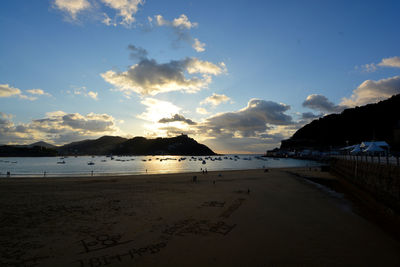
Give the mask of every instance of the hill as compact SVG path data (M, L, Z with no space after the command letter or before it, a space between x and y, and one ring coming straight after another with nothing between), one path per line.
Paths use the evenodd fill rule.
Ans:
M281 149L291 150L296 149L310 148L323 150L333 147L341 147L366 141L373 140L381 140L385 141L391 146L393 150L400 151L400 94L378 103L347 109L340 114L331 114L315 120L301 128L290 138L281 142Z
M49 149L53 149L57 148L57 146L47 143L43 141L38 141L40 142L36 142L31 144L26 147L28 147L32 148L36 146L41 147L47 148Z
M199 143L186 135L181 135L175 137L169 138L165 138L147 139L143 137L136 137L127 141L123 143L115 149L113 151L114 154L125 155L215 155L215 153L205 145Z
M1 146L0 147L0 157L40 157L53 156L57 156L57 151L53 149L44 147L36 146L32 147L24 146L15 146L3 145Z
M197 143L194 139L190 138L186 135L176 136L178 137L166 138L147 139L143 137L135 137L131 139L121 138L123 137L104 136L95 140L86 140L78 142L74 142L60 147L57 149L60 155L106 155L110 154L119 155L214 155L215 153L205 145Z
M116 136L104 136L94 140L85 140L77 142L73 142L62 146L57 149L58 153L62 155L105 155L109 154L119 145L128 140L128 139Z
M206 146L185 135L181 135L170 138L165 138L147 139L143 137L136 137L129 139L116 136L104 136L94 140L85 140L72 143L57 147L43 142L39 142L29 145L0 145L0 157L25 157L46 156L69 155L107 155L111 154L116 155L216 155L213 151Z

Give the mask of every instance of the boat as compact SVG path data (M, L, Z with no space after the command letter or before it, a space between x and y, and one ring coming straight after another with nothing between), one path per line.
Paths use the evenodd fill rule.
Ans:
M202 164L206 164L206 161L204 160L203 159Z
M64 161L58 161L57 164L63 164L67 163L63 160Z
M95 165L95 163L91 161L86 164L88 165Z

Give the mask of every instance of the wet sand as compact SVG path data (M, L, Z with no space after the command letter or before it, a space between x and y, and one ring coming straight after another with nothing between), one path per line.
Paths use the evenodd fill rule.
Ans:
M261 170L235 171L183 174L150 175L114 177L72 178L0 179L0 266L251 266L400 266L400 242L372 222L352 212L350 203L331 192L327 192L284 169L273 169L268 172ZM198 182L192 183L193 176L197 176Z

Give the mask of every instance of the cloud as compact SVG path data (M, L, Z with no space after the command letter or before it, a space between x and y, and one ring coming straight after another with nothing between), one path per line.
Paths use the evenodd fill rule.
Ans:
M9 84L0 84L0 97L6 97L17 96L21 94L21 90L20 89L9 86Z
M213 93L212 95L206 98L202 101L201 100L200 105L210 104L215 107L216 106L221 105L219 104L224 103L232 99L229 98L229 97L223 94L219 94Z
M105 13L103 13L104 18L101 22L106 25L108 26L112 26L116 27L117 25L115 17L114 19L112 19Z
M53 3L53 7L62 11L68 15L69 19L76 20L77 20L77 14L81 12L90 8L91 4L86 0L54 0Z
M81 95L87 97L89 97L97 101L98 99L98 92L90 91L89 92L85 86L81 86L83 87L76 87L73 92L68 91L68 93L76 95Z
M147 59L147 57L148 53L146 49L139 47L133 46L135 45L130 44L129 46L128 44L128 49L131 51L130 56L133 59L137 59L142 60Z
M19 95L19 98L32 101L37 100L37 97L24 95L20 94L22 95Z
M395 67L400 68L400 57L396 56L395 57L387 58L382 59L382 61L377 65L384 67Z
M177 39L176 40L177 42L184 41L188 43L198 52L204 52L206 44L201 42L198 38L194 38L190 35L188 31L199 26L197 22L191 22L185 14L181 14L178 18L176 18L171 21L166 20L162 15L155 15L155 24L160 27L164 26L167 27L172 28ZM149 18L149 23L152 24L153 19Z
M194 38L193 41L192 47L198 52L204 52L205 50L205 48L206 44L204 43L202 43L198 40L200 39Z
M340 105L352 107L353 106L359 106L364 105L370 103L374 103L388 98L396 94L400 94L400 76L389 77L391 78L382 79L377 81L371 80L366 80L353 91L352 95L348 98L343 98Z
M168 26L181 29L190 29L198 26L198 23L189 21L188 17L184 14L182 14L177 18L176 18L171 21L165 20L162 15L157 15L155 16L157 25L160 26Z
M41 95L50 96L52 95L46 92L41 89L31 89L29 90L25 90L29 93L35 95Z
M183 115L175 114L173 117L169 118L163 118L158 121L160 123L167 123L179 121L185 123L189 125L196 125L197 123L189 119L186 119Z
M257 99L251 99L246 107L236 112L227 112L218 114L207 118L203 124L198 127L211 137L223 134L226 134L237 137L256 137L260 134L264 133L271 128L267 125L287 125L293 123L291 116L283 114L290 109L290 106L276 102Z
M375 64L373 63L369 63L371 64L364 64L363 66L362 64L360 68L362 72L368 72L366 73L374 72L378 69L377 68Z
M87 95L91 98L95 100L98 100L98 93L97 92L89 91Z
M13 87L8 84L0 84L0 98L13 97L18 97L21 99L33 101L37 99L37 97L33 96L24 95L20 89L16 88ZM43 95L52 96L40 89L31 89L25 91L27 92L34 95Z
M0 112L0 143L30 143L41 140L52 143L60 144L73 141L81 140L84 138L98 137L103 135L116 134L120 130L116 127L115 120L111 115L90 113L86 115L82 115L78 113L72 113L68 114L62 111L48 112L45 118L33 120L31 122L24 124L23 123L15 124L11 121L11 116L10 116Z
M208 145L213 149L222 153L229 152L256 153L263 153L268 148L276 147L282 139L290 137L299 127L296 122L293 121L291 116L285 114L291 107L281 103L256 99L251 99L248 103L246 107L235 112L229 112L221 113L211 116L200 122L193 124L182 123L182 120L188 120L177 112L172 115L164 116L160 119L147 119L156 123L148 126L148 136L173 136L183 133L192 136L197 140ZM153 117L159 118L167 108L159 108L158 115ZM147 111L153 110L152 106L157 107L157 102L148 105ZM163 122L167 122L176 123L181 122L181 124L176 124L164 126ZM181 109L175 106L176 110Z
M109 7L116 10L118 12L117 16L122 18L122 21L119 23L126 26L131 26L132 23L136 21L134 16L137 12L139 8L139 5L144 5L144 0L100 0ZM110 24L111 19L107 15L106 19L102 21L107 25L111 25Z
M175 91L182 91L192 93L207 87L212 80L210 75L218 75L227 71L223 62L217 65L207 61L203 61L196 58L188 58L176 61L171 61L167 63L158 63L155 59L141 59L140 62L132 66L126 72L117 72L110 70L104 73L100 74L105 81L113 85L119 90L128 95L134 92L143 95L155 95L161 93ZM187 77L185 72L192 75Z
M389 67L400 68L400 57L396 56L395 57L385 58L382 59L380 63L377 64L373 63L361 65L360 67L356 66L355 69L361 69L361 71L366 72L374 72L379 68L376 66L383 67Z
M311 112L306 112L301 114L301 118L305 120L310 120L311 118L311 120L319 118L323 116L323 114L322 113L318 114L315 114Z
M203 115L209 114L209 113L205 108L199 107L197 109L196 107L196 112Z
M328 100L325 96L316 94L312 94L311 96L310 94L302 104L303 107L305 107L325 113L337 113L343 111L346 107L342 105L336 105Z
M138 11L140 5L144 5L144 0L98 0L94 1L82 0L53 0L52 4L53 8L60 10L66 14L67 20L72 21L78 21L78 15L83 12L88 10L92 11L92 17L97 21L100 17L104 18L100 21L104 24L108 26L116 26L119 24L130 27L135 20L135 15ZM101 7L100 2L110 9L117 11L113 19L105 12L101 12Z

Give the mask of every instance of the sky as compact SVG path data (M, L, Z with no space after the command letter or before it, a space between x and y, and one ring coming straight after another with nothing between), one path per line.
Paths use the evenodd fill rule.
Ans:
M0 6L0 144L28 144L39 141L60 145L74 141L97 138L106 135L116 135L131 138L135 136L156 137L168 137L186 134L219 153L262 153L280 145L280 140L288 138L297 130L314 119L352 107L378 102L400 92L400 66L399 1L221 1L101 0L2 0Z

